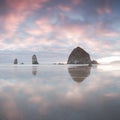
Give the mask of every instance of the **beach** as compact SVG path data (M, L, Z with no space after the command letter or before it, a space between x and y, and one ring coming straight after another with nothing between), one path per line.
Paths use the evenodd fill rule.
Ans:
M78 65L1 65L0 68L0 119L3 120L62 120L119 120L120 116L119 111L120 113L120 65L96 65L91 67Z

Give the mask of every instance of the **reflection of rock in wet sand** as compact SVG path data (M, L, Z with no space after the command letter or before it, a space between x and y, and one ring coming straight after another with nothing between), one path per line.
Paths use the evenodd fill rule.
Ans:
M37 75L37 66L33 66L32 69L32 73L33 75Z
M68 68L68 70L73 80L77 82L82 82L85 78L89 76L90 74L91 67L85 66L76 66Z

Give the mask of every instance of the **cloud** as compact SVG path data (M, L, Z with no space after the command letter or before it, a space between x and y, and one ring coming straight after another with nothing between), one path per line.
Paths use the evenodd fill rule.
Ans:
M25 20L25 16L20 15L22 16L15 14L10 14L5 18L4 25L5 23L4 27L6 31L7 34L8 32L8 37L12 37L13 34L14 36L14 32L18 29L20 23L21 23ZM9 35L10 35L11 36L9 36Z
M54 0L20 0L22 1L14 0L12 3L10 0L1 1L0 23L1 30L0 31L0 46L1 50L16 50L20 51L21 50L41 50L40 52L46 51L46 48L52 51L51 52L55 51L59 52L60 55L64 50L67 56L73 48L77 46L81 46L89 52L92 56L97 58L99 57L103 57L107 54L108 55L119 55L119 49L118 42L120 37L119 34L120 30L118 26L120 25L119 22L120 17L118 16L119 12L118 13L119 8L116 3L110 0L103 0L99 1L91 0L92 1L86 0L85 1L81 0L62 1ZM103 53L102 50L100 46L105 49ZM113 47L113 43L115 43L114 45ZM119 1L116 2L119 3Z
M59 5L58 7L61 11L70 12L71 11L71 7L69 6Z
M97 12L99 15L104 14L110 14L112 11L110 7L109 2L108 0L104 0L103 4L104 3L102 6L97 9Z
M19 28L19 25L26 20L28 16L32 15L36 10L40 9L43 4L49 0L39 0L41 1L37 0L33 1L34 0L20 0L22 1L14 0L12 3L10 0L6 0L5 4L4 5L4 6L7 11L7 13L3 15L0 16L1 19L4 19L3 24L3 26L6 32L7 35L7 33L10 34L15 34L15 30L16 32Z
M84 1L82 0L72 0L72 3L75 5L77 5L81 3L82 2Z
M10 0L6 0L6 3L9 7L11 11L13 10L17 10L15 12L19 13L20 11L20 13L23 12L25 12L23 14L27 12L29 11L27 10L33 10L33 11L38 9L41 8L42 5L45 5L43 4L47 2L50 0L20 0L22 1L14 0L12 3Z

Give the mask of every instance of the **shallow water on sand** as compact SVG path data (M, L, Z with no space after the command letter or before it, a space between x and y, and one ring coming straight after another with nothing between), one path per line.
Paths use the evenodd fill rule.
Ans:
M4 65L0 67L0 120L120 120L120 65L102 65L90 67L85 66L67 65L42 65L36 66L26 65L10 66Z

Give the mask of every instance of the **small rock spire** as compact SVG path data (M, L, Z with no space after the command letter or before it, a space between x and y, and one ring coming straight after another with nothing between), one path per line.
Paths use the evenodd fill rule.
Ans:
M16 57L14 60L14 64L18 64L18 61Z
M32 64L38 64L37 58L36 55L33 55L32 58Z

